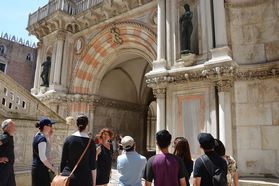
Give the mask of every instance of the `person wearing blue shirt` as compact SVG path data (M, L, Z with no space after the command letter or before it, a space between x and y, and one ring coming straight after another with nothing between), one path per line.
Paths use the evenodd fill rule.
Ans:
M117 169L120 174L119 181L119 185L124 186L141 186L141 180L145 166L147 161L146 158L135 151L135 143L134 139L130 136L126 136L122 138L121 142L121 146L122 146L124 151L122 155L118 156L117 161Z

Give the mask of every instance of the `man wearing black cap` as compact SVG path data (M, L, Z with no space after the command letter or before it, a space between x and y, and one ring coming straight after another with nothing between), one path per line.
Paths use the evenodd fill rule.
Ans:
M15 130L15 123L10 119L6 119L8 120L3 121L1 127L4 132L0 137L1 144L0 147L0 186L14 186L16 185L15 181L14 168L13 168L15 156L14 155L14 141L13 137Z
M198 140L200 144L200 146L204 151L205 154L198 158L195 162L193 176L194 177L193 184L195 186L213 186L212 180L213 176L211 171L210 170L218 168L220 170L226 175L227 173L227 164L225 160L215 152L214 151L214 139L212 135L208 133L200 133L198 136ZM211 167L208 166L211 165Z

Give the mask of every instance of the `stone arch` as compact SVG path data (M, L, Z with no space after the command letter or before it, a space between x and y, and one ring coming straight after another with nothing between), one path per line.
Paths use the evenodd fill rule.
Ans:
M145 59L150 63L156 58L156 34L152 30L145 26L145 25L133 22L123 22L111 24L106 27L98 34L93 38L81 55L81 57L77 64L75 68L72 82L70 90L72 93L91 94L95 94L97 93L100 82L106 71L108 71L111 67L117 65L113 63L112 56L122 54L127 52L131 52L136 55ZM119 32L119 36L123 42L120 44L113 41L113 37L111 32L111 28L117 28Z

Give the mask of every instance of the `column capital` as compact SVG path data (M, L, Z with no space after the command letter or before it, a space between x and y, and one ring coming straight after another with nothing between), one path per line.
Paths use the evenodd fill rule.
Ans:
M64 31L60 30L59 30L56 35L57 40L65 40L66 36L66 33Z
M156 87L158 88L153 88L153 93L156 98L165 98L166 92L166 88L164 87Z
M37 48L40 49L42 48L43 44L43 43L44 42L41 41L37 42Z
M216 82L217 88L218 88L218 92L229 92L231 89L233 85L233 81L231 80L220 80Z

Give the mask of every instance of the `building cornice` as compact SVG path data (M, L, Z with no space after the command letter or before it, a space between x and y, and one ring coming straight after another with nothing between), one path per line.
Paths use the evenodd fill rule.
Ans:
M105 107L116 108L125 110L136 111L134 112L144 111L147 107L144 105L117 100L112 99L103 97L97 95L77 94L56 93L50 93L46 92L45 94L38 95L36 96L39 100L48 105L49 104L63 104L80 103L91 104L96 107L100 106Z

